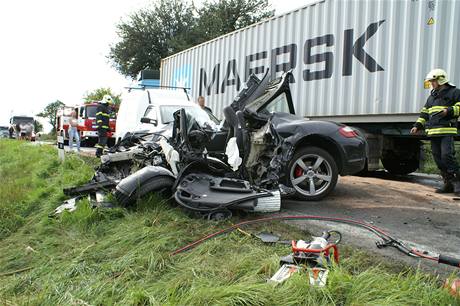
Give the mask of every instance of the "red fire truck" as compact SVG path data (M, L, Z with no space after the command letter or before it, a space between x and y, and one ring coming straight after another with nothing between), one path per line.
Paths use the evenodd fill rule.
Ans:
M92 146L97 143L98 137L96 119L96 115L98 102L94 102L73 107L65 106L58 110L57 114L56 127L57 132L64 137L65 142L68 143L68 135L69 121L72 111L77 112L78 124L77 128L79 132L82 144L88 145ZM111 117L109 123L110 130L107 135L109 138L108 145L110 146L114 144L115 140L114 138L116 125L116 117L117 107L112 107Z
M81 139L84 143L88 143L92 145L96 144L98 139L97 126L96 121L96 117L98 102L93 102L91 103L85 104L78 107L78 129L80 132ZM108 138L109 138L108 143L109 146L113 145L115 141L114 134L115 136L116 120L116 116L117 108L112 106L111 117L109 123L110 130L107 134Z

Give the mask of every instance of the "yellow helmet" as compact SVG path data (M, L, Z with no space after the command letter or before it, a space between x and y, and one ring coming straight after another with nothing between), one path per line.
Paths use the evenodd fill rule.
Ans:
M446 71L445 71L442 69L437 68L430 71L427 75L425 79L425 81L437 80L439 85L441 85L445 84L449 82Z
M112 102L112 97L109 95L104 95L103 98L102 103L111 104L112 104L113 100Z

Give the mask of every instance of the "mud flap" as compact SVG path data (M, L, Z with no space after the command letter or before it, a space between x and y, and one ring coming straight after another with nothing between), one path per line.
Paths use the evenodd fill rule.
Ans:
M275 212L280 210L281 201L280 194L278 190L272 192L268 191L257 191L250 185L248 181L237 179L233 179L213 176L206 174L189 174L182 179L178 185L174 196L177 202L181 205L192 210L204 212L228 208L229 209L238 209L251 212Z
M116 186L116 190L120 192L129 197L146 182L155 177L162 176L169 176L175 179L175 177L172 172L165 168L157 166L147 166L120 181L118 185Z

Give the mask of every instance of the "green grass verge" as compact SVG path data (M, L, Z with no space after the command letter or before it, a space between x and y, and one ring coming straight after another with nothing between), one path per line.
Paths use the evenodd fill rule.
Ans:
M431 149L431 145L429 141L423 141L423 159L424 157L422 168L418 170L419 172L431 174L440 174L440 172L435 163L433 158ZM460 164L460 143L456 142L455 145L457 162Z
M206 234L227 226L230 222L210 222L191 218L177 207L154 196L143 200L132 209L91 209L87 202L80 203L77 210L52 219L47 216L63 200L62 187L84 182L91 176L93 160L83 160L77 156L71 156L61 165L56 159L57 152L52 148L35 146L15 141L0 141L0 167L2 184L1 197L0 208L2 212L0 247L0 305L193 305L457 305L458 301L441 288L439 279L408 268L398 269L363 252L342 246L342 261L331 269L327 287L322 289L308 287L305 275L299 273L283 284L274 286L265 282L278 270L279 258L289 253L289 248L281 245L273 246L265 245L239 232L234 232L207 242L193 250L174 257L169 256L171 251ZM305 238L306 234L294 227L277 223L245 229L249 231L269 230L280 233L286 238ZM8 275L4 273L23 269L28 270Z

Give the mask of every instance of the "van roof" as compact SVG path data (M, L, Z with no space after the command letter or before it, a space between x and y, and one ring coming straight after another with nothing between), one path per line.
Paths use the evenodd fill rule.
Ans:
M183 90L159 89L161 88L150 88L145 90L148 91L152 104L159 105L190 105L192 102L190 96Z

